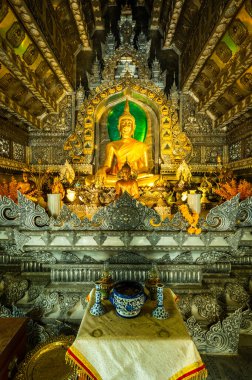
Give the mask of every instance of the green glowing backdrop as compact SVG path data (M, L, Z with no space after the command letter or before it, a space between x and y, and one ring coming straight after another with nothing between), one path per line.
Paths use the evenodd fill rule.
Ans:
M144 111L140 106L133 102L129 101L130 113L135 117L136 125L134 136L135 139L139 141L144 142L147 132L147 120L146 115ZM117 127L119 118L123 112L125 105L126 101L122 101L124 102L119 103L113 107L110 111L108 115L108 130L109 136L111 141L120 140L120 135Z

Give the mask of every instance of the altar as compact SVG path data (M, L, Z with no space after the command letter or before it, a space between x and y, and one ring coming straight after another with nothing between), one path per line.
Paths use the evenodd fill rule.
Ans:
M156 266L160 282L173 290L180 298L178 306L184 321L200 352L237 354L240 331L252 335L251 295L252 291L252 184L243 179L230 176L230 168L242 176L243 165L251 166L250 159L245 162L235 161L250 148L251 144L244 131L247 146L242 146L233 132L227 137L222 129L217 133L215 116L212 121L198 110L198 104L178 84L181 73L162 74L157 55L150 69L149 43L144 33L134 36L135 28L131 8L122 9L118 30L120 37L120 47L116 42L111 30L105 38L102 65L95 61L88 87L80 86L58 100L53 113L46 108L37 120L40 127L37 131L30 125L22 162L9 160L22 149L19 142L13 140L15 134L10 126L3 126L6 130L0 147L7 146L2 162L4 176L0 178L0 298L3 316L27 315L35 321L32 333L42 341L47 337L70 329L74 335L86 309L85 298L106 267L114 281L134 279L145 284L152 269ZM162 366L167 372L164 376L175 376L182 368L175 368L171 374L168 357L169 368ZM149 340L160 340L165 346L171 337L154 337L150 335ZM198 355L189 363L184 363L184 368L198 361ZM102 2L114 7L114 1ZM78 84L79 77L73 78L72 83ZM169 87L161 78L169 78ZM90 317L87 311L84 318ZM167 322L170 331L170 318ZM189 339L188 347L193 344Z
M76 338L73 344L69 348L66 355L67 361L75 367L81 379L104 380L128 379L137 380L141 379L156 380L167 380L192 379L203 380L207 378L207 371L195 345L187 331L182 318L176 306L172 292L167 288L164 293L164 304L169 314L169 318L165 320L159 320L152 317L151 313L156 305L156 301L148 300L143 307L139 316L133 319L122 318L117 315L113 306L109 301L103 301L106 308L106 313L99 317L95 317L90 314L90 309L94 302L95 291L93 290Z

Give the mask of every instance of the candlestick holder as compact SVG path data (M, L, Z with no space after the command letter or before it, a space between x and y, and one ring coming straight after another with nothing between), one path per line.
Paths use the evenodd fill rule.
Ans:
M101 301L101 282L99 281L98 280L95 284L96 290L95 297L95 301L94 305L90 308L90 314L94 316L100 316L106 313L105 307L103 305Z
M164 285L160 283L159 282L156 286L157 292L157 306L152 312L152 316L157 319L162 319L160 320L166 319L169 317L169 313L165 310L163 300L163 293Z

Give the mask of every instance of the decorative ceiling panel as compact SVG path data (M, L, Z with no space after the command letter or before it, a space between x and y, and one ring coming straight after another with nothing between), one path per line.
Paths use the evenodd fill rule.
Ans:
M61 34L61 28L65 33L63 28L59 26L55 12L50 1L38 1L28 0L24 1L14 0L9 0L25 29L29 31L29 38L30 40L26 47L27 48L32 41L35 41L37 49L41 52L42 57L46 60L51 69L55 72L57 78L66 91L72 91L73 75L73 59L74 61L73 52L69 55L69 49L71 52L71 46L67 46L64 42L64 38ZM41 59L34 69L35 71L41 61Z
M207 60L211 57L227 28L239 10L243 3L243 0L233 0L225 1L219 0L214 2L209 0L205 0L203 4L199 16L199 20L194 29L186 47L182 54L181 61L181 73L183 89L184 91L188 91L199 74ZM226 50L225 45L221 44L218 50L218 54L226 61L230 54L228 45ZM218 60L222 62L221 59Z
M226 126L227 120L232 120L235 110L234 106L238 103L239 115L247 111L247 100L243 102L242 99L249 99L249 96L252 91L251 79L252 75L251 71L252 59L252 18L247 11L246 2L235 17L208 60L200 73L194 82L192 89L195 95L200 99L198 109L202 112L208 109L213 117L218 118L217 124L221 126L222 121Z

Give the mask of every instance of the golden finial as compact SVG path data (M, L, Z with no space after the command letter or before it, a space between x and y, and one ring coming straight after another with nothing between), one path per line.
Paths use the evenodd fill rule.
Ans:
M122 114L119 118L119 127L121 122L121 121L126 119L128 120L130 119L133 123L133 128L135 128L135 120L134 116L130 113L129 102L127 97L126 100L126 101L123 113Z

